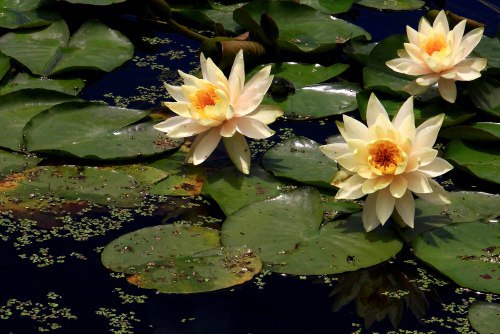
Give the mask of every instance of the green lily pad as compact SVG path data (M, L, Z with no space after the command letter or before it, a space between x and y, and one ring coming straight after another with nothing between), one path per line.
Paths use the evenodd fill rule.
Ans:
M97 5L101 6L108 5L112 4L125 2L127 0L62 0L64 1L75 4L80 4Z
M30 169L4 180L0 186L0 194L7 199L14 199L19 202L28 201L32 199L36 200L40 197L52 195L56 197L68 200L83 200L98 204L111 205L121 207L132 207L141 203L144 196L138 187L137 180L129 175L115 171L90 167L60 166L44 166Z
M0 88L0 95L4 95L16 91L27 89L40 89L57 91L69 95L78 95L84 87L85 83L82 79L78 78L52 79L44 77L33 77L26 73L20 73L4 86Z
M408 243L424 232L430 231L448 225L458 223L483 222L485 223L500 216L500 196L481 192L460 191L458 192L448 192L447 197L451 203L447 205L436 205L422 199L416 199L415 204L415 213L414 228L405 228L400 231L402 236Z
M162 180L168 177L168 173L164 171L150 166L139 164L134 164L130 165L119 165L106 168L111 169L131 176L135 178L139 182L144 185L148 186L152 186Z
M367 66L369 60L369 56L373 49L378 43L368 43L364 41L356 40L351 40L346 45L343 50L346 54L360 63Z
M289 96L283 101L278 101L269 97L265 98L263 103L268 104L278 104L284 111L285 118L299 120L324 117L341 114L357 109L356 95L361 89L358 84L345 82L331 83L307 86L296 90L294 94Z
M484 77L473 81L469 84L469 96L471 100L477 108L481 109L494 116L500 117L500 81L493 78Z
M191 293L211 291L229 287L246 282L259 272L262 266L260 259L248 249L220 249L219 231L204 227L183 225L163 225L145 228L122 236L108 244L102 253L101 258L103 265L112 270L132 275L127 278L129 282L142 288L153 289L166 293Z
M56 92L37 90L21 90L0 97L0 124L8 124L8 126L4 126L0 134L0 146L14 150L20 150L24 145L23 134L23 130L26 125L35 115L56 105L66 102L80 100L79 98Z
M154 122L132 124L147 116L150 112L105 106L101 104L83 103L71 103L57 106L39 114L30 121L25 130L26 146L28 151L35 151L74 156L87 159L125 159L149 156L178 148L182 143L182 139L170 139L163 133L153 128ZM52 136L46 136L49 132Z
M498 333L498 329L500 328L500 304L496 303L484 302L474 302L470 307L468 311L468 318L472 328L480 334L493 334Z
M7 72L10 68L10 58L2 54L0 54L0 79L4 78L3 77Z
M492 71L496 73L500 72L500 41L498 37L493 37L493 38L483 35L480 42L476 47L473 52L479 57L486 58L487 60L487 68L488 72Z
M337 63L326 67L319 64L312 64L289 62L283 63L275 63L271 64L271 73L276 77L280 77L288 80L292 82L295 89L299 89L309 85L320 83L339 75L349 68L348 64ZM249 72L247 76L249 78L256 74L260 70L267 65L261 65L256 67Z
M440 114L445 113L445 118L443 122L443 126L446 127L460 124L473 117L475 114L470 112L467 108L457 104L451 106L448 104L444 106L445 102L440 101L427 104L422 108L416 101L413 109L415 118L415 123L418 125L432 117ZM402 99L389 97L379 97L379 99L389 115L394 116L399 110L404 102ZM366 120L366 111L370 94L368 91L364 91L357 94L356 98L358 103L360 114L363 120Z
M363 6L384 10L414 10L419 9L425 5L425 1L417 0L393 0L389 1L371 0L357 0L356 3Z
M59 15L52 10L42 8L49 1L45 0L25 0L21 1L15 0L4 0L0 2L0 27L11 29L24 28L29 28L49 25L50 23L59 19Z
M291 137L267 151L262 158L263 167L268 171L278 177L284 177L306 184L325 188L338 189L330 184L335 174L338 170L335 162L324 155L319 149L319 144L312 140L304 137Z
M31 73L46 76L65 71L81 69L89 69L110 71L132 58L134 48L132 43L123 35L119 32L111 29L98 21L88 21L81 26L70 40L68 26L62 19L43 29L31 32L10 32L0 38L0 51L18 61L30 69Z
M478 145L456 139L450 142L446 147L443 154L443 157L462 169L480 178L491 182L500 183L500 175L498 171L500 167L500 149L497 147L489 145Z
M299 275L313 275L332 274L352 271L386 261L402 249L402 243L390 228L379 228L369 233L365 232L359 214L352 215L348 220L330 222L322 226L323 210L320 193L315 188L300 188L276 197L246 206L229 216L222 225L221 237L223 246L247 246L257 251L266 267L275 272Z
M181 148L180 150L169 156L156 161L150 164L150 166L160 169L168 173L168 177L157 184L149 190L149 194L156 195L179 196L193 196L201 194L201 191L206 178L205 168L201 166L197 166L185 163L186 152Z
M207 9L203 8L172 8L172 12L192 22L197 26L201 26L212 30L216 24L222 25L224 29L233 32L241 30L241 28L233 19L233 12L244 5L245 3L224 4L224 5L217 3L210 3L210 8Z
M202 194L212 197L218 204L226 215L229 215L241 208L249 204L275 196L281 193L286 184L280 181L265 171L254 166L248 176L241 173L235 168L231 166L209 176L202 189Z
M8 152L0 149L0 177L14 172L18 172L23 170L37 165L43 159L16 153Z
M497 241L500 237L500 229L497 223L477 223L463 223L450 225L422 234L413 241L413 248L415 255L461 286L477 290L496 293L500 292L498 264L498 258L500 254L500 248Z
M330 14L336 14L343 13L349 11L355 0L301 0L300 3L304 5L307 5L320 11Z
M444 129L440 132L440 136L444 138L451 139L459 138L466 141L479 142L491 142L500 141L500 124L491 122L479 122L466 126L455 126L450 128Z
M243 27L251 31L260 21L261 14L266 13L275 21L279 29L279 36L277 41L280 48L288 51L301 53L306 52L324 52L335 48L338 43L343 43L347 40L360 36L370 39L370 34L360 27L338 18L333 19L329 14L323 13L308 6L289 1L254 1L234 11L234 20ZM294 21L289 19L294 17Z

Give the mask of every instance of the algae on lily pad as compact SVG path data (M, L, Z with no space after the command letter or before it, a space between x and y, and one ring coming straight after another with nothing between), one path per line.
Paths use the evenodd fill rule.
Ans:
M335 174L338 170L336 163L324 155L319 149L319 144L312 140L304 137L291 137L273 147L265 153L262 159L262 163L265 169L278 177L285 177L305 184L332 189L338 189L330 184L333 179Z
M412 243L414 253L417 257L454 281L461 286L481 291L500 293L500 286L498 282L500 278L500 272L498 268L500 249L498 241L500 237L500 227L496 221L487 223L464 223L449 225L420 235Z
M151 289L166 293L191 293L211 291L227 288L246 282L261 270L262 265L259 257L250 250L245 248L220 248L219 231L205 227L175 224L176 225L163 225L145 228L124 235L116 239L106 246L101 255L103 265L114 271L130 274L127 278L129 282L142 288Z
M365 268L386 261L401 250L402 243L392 229L387 226L368 233L364 230L360 214L351 215L347 220L329 222L323 225L323 207L320 193L314 188L305 187L285 193L273 198L251 204L233 213L223 222L221 234L223 246L246 246L256 251L261 258L265 267L275 272L299 275L312 275L335 274Z

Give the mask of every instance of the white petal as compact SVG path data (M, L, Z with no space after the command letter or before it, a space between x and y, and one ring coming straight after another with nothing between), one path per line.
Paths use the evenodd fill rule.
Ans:
M200 80L200 79L192 75L186 73L180 70L178 70L179 75L180 75L184 82L184 85L191 86L196 86L199 84Z
M207 80L214 84L218 84L220 87L221 83L223 87L227 87L228 85L227 79L224 74L215 64L210 57L206 61L206 80Z
M219 142L221 137L219 133L220 129L218 128L214 128L202 133L197 136L191 147L186 159L187 162L196 165L200 164L206 160L209 156L216 148Z
M172 111L179 115L184 117L189 118L191 117L190 108L190 103L180 102L164 102L164 105Z
M433 204L440 205L450 204L451 203L448 198L447 196L448 194L441 185L438 184L435 180L429 179L429 183L432 189L432 193L418 193L417 195L421 198Z
M249 117L259 121L265 124L269 124L274 122L277 118L282 116L283 115L283 111L279 106L273 105L260 105L256 110L251 113L246 115L246 117Z
M416 136L414 146L414 150L419 150L425 148L432 148L435 142L440 128L444 119L445 114L440 114L429 119L420 124L416 130Z
M416 79L416 83L423 86L429 86L439 81L440 75L438 74L433 73L433 74L426 75L418 78Z
M407 189L407 183L406 178L401 175L397 175L399 176L395 176L389 187L391 194L396 198L400 198L406 193Z
M426 177L430 177L431 178L439 176L453 169L453 166L450 164L445 160L441 158L437 157L431 163L419 168L419 172L423 173Z
M270 71L270 66L266 66L251 78L245 86L244 85L243 91L235 105L235 112L237 116L244 116L252 112L257 109L270 86L274 77L269 75Z
M406 129L409 125L413 124L413 133L415 130L415 125L413 107L413 98L411 95L404 103L401 107L396 115L393 119L392 123L397 130L405 134L411 138L410 134L405 132L412 129ZM404 124L403 129L400 128ZM408 119L406 118L411 117Z
M223 137L232 137L236 132L236 124L235 119L231 119L224 122L220 129L220 135Z
M408 173L420 168L423 165L427 165L433 161L436 157L438 152L434 149L430 148L422 148L418 150L416 149L412 150L411 154L409 156L406 171Z
M183 95L181 86L175 86L164 83L164 86L165 88L172 98L178 102L189 102L188 98Z
M368 129L364 124L359 121L344 114L343 116L344 126L345 135L344 138L346 141L350 139L358 139L368 141Z
M240 50L236 56L228 79L228 83L229 87L231 104L234 105L239 98L243 89L245 82L245 74L244 65L243 50Z
M255 139L262 139L267 138L273 135L274 131L265 124L259 121L252 118L246 117L239 117L234 119L236 123L236 127L237 131L247 137Z
M453 47L452 52L455 53L457 52L462 40L464 32L466 25L466 20L463 20L457 24L452 30L453 36Z
M223 139L224 145L230 158L238 170L245 174L249 174L250 170L250 165L251 157L250 150L245 137L238 133L237 133L232 137L224 137Z
M320 151L324 154L329 158L333 160L337 160L338 157L345 154L350 153L350 149L348 145L345 143L332 143L334 144L330 144L319 146Z
M432 72L428 67L421 63L409 58L396 58L386 62L386 66L387 66L396 72L414 76L419 75L424 75L428 74Z
M481 58L469 58L464 60L456 65L452 69L442 72L441 76L446 79L450 79L462 81L471 81L476 79L482 75L479 72L485 68L487 64L487 59Z
M196 120L190 118L186 118L181 116L175 116L153 126L158 130L166 133L169 137L174 138L182 138L187 137L207 131L210 128L199 124Z
M406 29L408 39L411 44L417 45L419 44L418 33L418 32L409 26L407 24Z
M406 177L407 184L407 188L413 192L418 193L428 193L432 192L432 188L429 184L429 179L422 174L417 171L413 172L404 174L405 179Z
M357 199L362 197L366 194L361 191L362 184L366 180L358 176L360 175L355 174L345 181L335 196L336 199Z
M376 196L376 211L378 219L383 226L393 212L396 199L391 194L388 187L377 192Z
M366 231L369 232L371 231L379 225L380 225L380 221L378 219L376 212L376 194L371 194L373 195L368 195L363 208L362 217L363 224Z
M434 31L432 27L429 23L425 17L422 17L420 21L419 20L418 32L423 34L425 35L429 35L433 33Z
M415 205L412 193L410 191L406 191L406 193L400 198L396 200L395 207L399 215L402 219L405 224L413 229L414 225Z
M431 86L425 86L419 85L415 80L411 82L404 86L402 90L410 94L411 95L420 95L426 92L430 87Z
M377 118L381 115L385 117L389 122L389 119L386 111L384 107L375 95L373 92L370 96L367 106L366 117L367 122L367 126L370 127L376 122ZM362 139L364 138L359 136L357 137L353 137L356 138ZM344 121L345 123L345 118Z
M438 86L440 94L445 100L451 103L454 103L456 99L457 93L456 85L454 80L450 80L443 78L441 78L438 83Z
M460 45L460 47L463 47L464 49L462 56L464 58L468 56L481 40L484 30L484 28L480 27L482 28L477 28L471 31L464 36Z
M439 28L443 29L444 34L447 35L449 31L449 26L445 11L443 10L441 10L436 17L433 23L433 28L435 29L439 27Z
M351 172L356 172L359 163L358 161L353 154L350 152L340 156L337 158L337 162L344 168Z
M363 193L368 194L373 193L382 189L383 189L389 185L392 181L394 177L393 175L384 175L378 177L374 179L369 179L364 181L362 188Z

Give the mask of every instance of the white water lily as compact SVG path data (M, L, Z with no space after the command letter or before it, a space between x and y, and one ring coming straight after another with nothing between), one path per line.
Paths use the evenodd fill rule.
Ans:
M186 159L187 163L199 164L206 160L215 149L222 138L227 151L230 158L238 169L245 174L249 174L251 157L249 146L244 136L255 139L268 138L275 133L267 125L274 121L284 113L278 106L260 105L274 77L270 73L270 65L257 72L245 85L245 77L243 51L239 50L228 78L224 74L213 62L210 58L206 59L201 53L200 60L202 79L179 71L180 75L184 81L184 85L180 86L165 85L167 90L176 101L163 103L178 115L156 125L155 128L166 133L169 137L180 138L198 135L192 144Z
M421 94L433 85L437 83L440 94L446 100L452 103L456 101L457 91L455 81L471 81L481 76L480 71L486 67L487 60L483 58L466 58L480 41L483 34L483 28L477 28L464 35L466 20L461 21L450 31L445 11L440 11L432 25L423 16L419 23L418 32L407 25L407 35L410 43L404 43L404 49L398 50L398 58L389 61L385 64L394 71L420 77L404 88L406 91L413 95Z
M362 217L365 230L370 231L379 225L385 223L396 209L405 224L413 228L415 206L412 192L422 198L437 204L449 204L445 190L432 178L443 174L452 169L451 165L442 158L437 157L437 152L433 147L444 118L444 114L432 117L416 128L413 111L413 97L409 98L402 106L391 122L386 111L374 94L371 94L367 108L367 126L356 119L343 115L343 123L338 122L337 125L345 142L324 145L319 148L328 157L337 161L346 171L339 172L332 184L340 188L335 197L339 199L357 199L367 195Z

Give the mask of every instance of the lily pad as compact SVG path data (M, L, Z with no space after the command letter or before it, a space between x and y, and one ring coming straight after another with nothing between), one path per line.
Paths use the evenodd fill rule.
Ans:
M491 122L480 122L465 126L457 126L445 129L440 132L440 136L444 138L451 139L459 138L466 141L479 142L493 142L500 141L500 124Z
M38 89L58 91L59 92L70 95L78 95L84 87L85 83L82 79L78 78L52 79L44 77L33 77L26 73L20 73L4 86L0 88L0 95L4 95L16 91L27 89Z
M296 90L294 95L290 95L282 102L277 101L270 98L266 98L263 103L270 104L278 104L284 111L285 118L294 119L305 119L318 118L345 113L357 109L356 95L361 89L358 84L345 82L323 84L307 86Z
M331 14L336 14L343 13L349 11L355 0L300 0L299 3L306 5L326 13Z
M80 4L97 5L101 6L108 5L112 4L125 2L127 0L62 0L64 1L75 4Z
M21 90L0 97L0 124L8 124L8 126L4 126L0 134L0 146L14 150L20 150L24 145L23 134L23 130L26 125L35 115L56 105L67 102L81 100L73 96L55 92L36 90Z
M84 103L71 103L58 106L41 113L31 120L25 130L26 146L28 151L35 151L74 156L87 159L125 159L148 156L179 148L182 143L182 139L170 139L163 133L153 128L154 122L132 124L147 116L150 112L121 108L111 107L100 104ZM49 132L52 136L46 136Z
M481 109L494 116L500 117L500 81L493 78L485 78L480 78L470 83L469 88L469 95L471 100L477 108Z
M45 166L30 169L18 174L11 175L0 184L0 195L8 200L23 201L46 196L53 196L68 200L85 200L93 203L123 207L131 207L141 203L144 196L139 189L137 180L131 176L116 171L89 167L61 166Z
M101 255L102 262L106 267L112 270L132 275L127 278L129 282L142 288L153 289L166 293L190 293L211 291L229 287L246 282L261 270L262 265L260 259L252 251L245 249L220 249L219 231L204 227L183 225L163 225L142 229L122 236L108 244Z
M276 197L246 206L229 216L222 225L221 237L223 246L247 246L257 251L266 267L275 272L299 275L312 275L333 274L352 271L386 261L402 249L402 243L391 229L386 227L365 233L360 214L353 215L347 220L330 222L322 226L323 210L320 193L315 188L300 188Z
M491 182L500 183L500 175L498 171L500 167L500 150L498 147L489 145L478 145L456 139L450 142L446 147L444 151L443 157L464 170L480 178Z
M23 170L34 166L38 164L42 159L37 157L29 156L17 153L8 152L0 149L0 177L14 172L18 172Z
M271 64L271 72L274 76L286 79L292 82L295 89L299 89L309 85L320 83L339 75L349 68L349 64L337 63L326 67L319 64L312 64L289 62L285 62L283 63L275 63ZM269 64L257 66L248 73L247 77L252 77L261 69Z
M425 1L417 0L393 0L389 1L371 0L357 0L356 3L363 6L384 10L414 10L419 9L425 5Z
M418 125L432 117L440 114L445 113L445 118L443 122L443 126L446 127L460 124L476 115L465 107L457 104L452 106L448 104L444 106L444 102L439 101L428 104L422 108L416 101L414 108L415 123ZM381 97L379 99L389 115L394 116L399 110L404 102L401 98ZM357 94L357 100L361 117L366 121L366 111L370 94L368 91L364 91Z
M279 30L279 36L277 41L280 48L288 51L301 53L306 52L324 52L335 48L338 44L359 36L363 36L368 39L371 38L370 34L360 27L350 23L341 19L335 18L328 14L319 11L308 6L289 1L254 1L234 11L234 20L243 27L251 31L260 21L260 17L263 12L267 14L277 23ZM294 21L289 19L294 17Z
M291 137L267 151L262 158L262 163L265 169L278 177L285 177L305 184L332 189L338 189L330 184L335 174L338 170L335 162L324 155L319 149L319 144L312 140L304 137Z
M498 333L498 329L500 328L500 304L496 303L486 302L474 302L470 307L468 311L468 318L472 328L480 334L493 334Z
M0 27L11 29L24 28L29 28L49 25L50 23L59 19L58 13L52 10L42 8L49 1L45 0L25 0L21 1L17 0L3 0L0 4Z
M164 171L150 166L139 164L134 164L130 165L119 165L106 168L111 169L134 177L137 181L144 185L148 186L152 186L162 180L168 177L168 173Z
M428 232L437 228L456 223L485 222L485 223L500 216L500 196L481 192L460 191L458 192L450 192L446 195L451 203L447 205L436 205L422 199L416 199L415 204L415 213L414 228L406 228L401 231L401 234L408 243L424 232Z
M257 167L252 168L249 175L245 175L241 173L234 167L229 167L209 176L202 190L202 194L212 197L219 205L225 214L229 215L241 208L249 204L275 196L281 193L286 184L280 181L265 171Z
M110 28L98 21L88 21L81 26L70 39L68 26L65 21L60 20L43 29L31 32L10 32L0 38L0 51L18 61L30 69L31 73L46 76L65 71L81 69L89 69L110 71L121 65L132 57L134 49L132 43L123 35L119 32Z
M10 58L2 54L0 54L0 79L4 78L3 77L7 72L10 68Z
M500 293L498 262L500 255L500 248L497 243L500 236L500 229L497 223L486 223L463 223L450 225L422 234L413 241L413 251L418 258L432 266L461 286L481 291Z
M150 164L150 166L160 169L168 173L168 177L157 184L149 190L149 194L156 195L179 196L193 196L201 194L201 191L206 178L205 168L201 166L197 166L185 163L186 152L185 152L182 146L180 150L169 156L156 161Z

